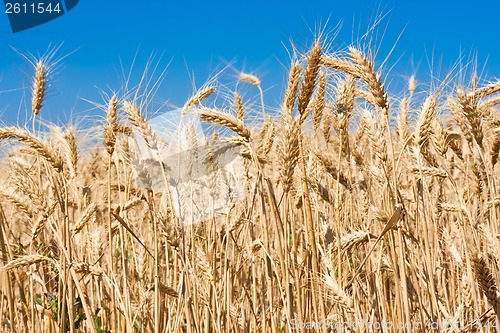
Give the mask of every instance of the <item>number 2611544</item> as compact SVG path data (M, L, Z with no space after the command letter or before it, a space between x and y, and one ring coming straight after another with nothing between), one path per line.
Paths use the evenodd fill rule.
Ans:
M62 9L59 3L46 3L42 2L34 3L12 2L6 2L5 5L6 10L6 14L42 14L47 13L49 14L54 13L61 13Z

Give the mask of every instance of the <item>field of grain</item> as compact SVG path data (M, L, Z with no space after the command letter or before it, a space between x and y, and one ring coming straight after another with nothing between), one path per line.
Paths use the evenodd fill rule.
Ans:
M279 113L266 112L259 78L249 74L240 75L241 84L259 88L250 121L247 101L237 92L226 94L224 105L218 106L210 99L219 92L216 84L203 87L188 100L181 110L231 135L209 137L203 144L209 154L206 166L216 168L212 147L225 141L238 148L244 165L245 196L229 204L225 213L215 212L197 223L182 223L175 201L183 201L183 193L174 198L170 187L151 185L151 169L138 162L129 138L139 136L148 151L159 154L162 143L144 111L143 95L129 92L108 97L99 145L91 149L81 149L78 128L52 126L48 132L37 129L36 118L43 114L49 63L43 58L33 62L32 125L0 128L2 147L8 150L1 161L0 192L0 248L1 258L0 323L2 332L332 332L470 332L498 332L496 321L500 316L500 300L498 296L500 252L500 194L497 189L500 140L500 82L484 82L473 74L468 82L453 82L416 94L417 82L410 77L406 91L394 95L384 87L383 76L369 51L353 47L335 53L324 51L319 40L291 63ZM169 179L169 169L160 165L160 176ZM217 177L206 181L208 188L217 188ZM184 186L180 192L188 192L194 187ZM202 145L196 138L190 148Z

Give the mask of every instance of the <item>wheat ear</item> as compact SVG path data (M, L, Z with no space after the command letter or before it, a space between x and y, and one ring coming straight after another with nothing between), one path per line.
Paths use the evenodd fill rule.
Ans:
M34 264L41 263L39 262L47 261L53 264L55 264L54 260L48 257L36 254L32 254L34 255L26 255L13 260L9 262L4 266L3 265L3 270L7 270L6 271L20 267L28 266Z
M260 95L261 104L262 110L262 114L265 115L264 97L260 79L254 75L242 72L241 74L240 72L239 79L242 81L247 82L257 87L259 91Z
M399 114L397 118L397 133L402 143L406 142L409 136L408 125L408 120L409 104L407 99L403 98L400 103L399 108Z
M485 86L477 89L472 93L473 96L476 100L490 95L496 93L500 91L500 81L496 81Z
M381 80L380 76L375 70L374 65L372 60L365 56L365 54L359 50L352 47L349 48L351 58L358 68L358 72L361 79L365 82L376 101L378 106L384 109L387 114L389 106L387 92L386 94L384 86Z
M326 89L326 77L324 73L320 72L318 78L318 84L316 93L312 102L312 108L314 108L313 121L313 127L316 132L319 128L325 107Z
M417 125L416 134L416 143L418 146L422 155L425 159L430 165L435 166L436 162L434 157L429 150L429 141L431 137L431 124L435 118L437 101L436 97L433 95L428 96L423 105L421 114Z
M244 108L243 104L242 97L238 92L234 92L234 101L237 117L240 121L244 121Z
M274 125L271 120L269 120L265 122L260 135L260 139L261 139L258 146L257 151L262 158L266 158L271 150L274 142L276 132L275 129Z
M490 151L491 165L494 167L498 160L499 153L500 149L500 120L498 120L494 123L495 127L493 131L493 139Z
M242 81L247 82L255 86L259 87L261 86L261 82L259 78L257 76L247 73L243 73L243 72L239 74L239 79Z
M283 147L281 154L281 166L280 175L283 187L283 191L286 192L290 189L292 182L295 169L298 162L299 156L299 137L298 124L293 119L292 122L285 124L284 132Z
M316 82L317 77L319 72L321 56L321 48L320 43L316 41L311 49L306 70L305 71L302 85L301 85L298 97L298 109L302 116L305 113L311 99Z
M288 85L285 94L284 104L282 108L282 114L283 118L290 122L292 118L292 114L297 94L300 78L301 73L301 69L300 65L297 61L291 68L289 74Z
M476 254L472 256L471 261L475 279L478 284L479 288L483 293L486 297L490 306L494 307L495 311L498 316L498 297L497 293L498 289L490 268L488 267L484 258Z
M33 81L32 96L32 111L35 117L37 116L41 109L44 100L46 89L46 67L43 62L40 60L36 62L35 69L35 76Z
M108 104L106 123L104 130L104 145L109 155L113 154L115 148L116 138L117 121L118 109L118 99L116 95L113 95Z
M359 76L358 70L355 65L348 61L330 56L327 56L323 55L320 59L320 63L325 66L334 69L348 73L356 77L360 77Z
M139 129L142 136L149 148L154 150L158 150L158 146L156 136L148 123L140 111L138 106L136 103L132 103L126 100L123 104L123 108L125 112L134 126Z
M209 108L203 107L198 110L198 115L199 113L201 119L208 122L226 127L230 129L246 140L250 139L250 132L243 122L237 118L229 114L225 113Z
M481 116L477 106L477 101L473 95L467 94L463 91L458 91L457 96L457 100L459 104L461 113L465 118L467 122L467 131L471 131L470 132L478 144L482 149L483 132L481 124Z
M5 139L16 139L21 142L27 144L28 146L36 151L46 160L52 165L52 167L58 171L62 171L63 167L63 163L61 159L55 151L48 145L43 141L33 135L29 131L16 127L4 127L0 129L0 140Z
M63 132L64 145L66 149L66 153L65 155L66 159L66 163L69 169L71 177L76 177L78 166L78 149L76 135L74 127L69 127Z
M216 88L212 86L201 89L186 102L183 108L185 110L187 110L197 105L203 100L207 98L211 95L216 91Z

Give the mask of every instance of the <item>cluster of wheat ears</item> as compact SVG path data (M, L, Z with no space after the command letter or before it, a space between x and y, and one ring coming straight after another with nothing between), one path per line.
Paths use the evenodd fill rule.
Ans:
M248 194L225 213L195 224L180 225L169 192L149 190L137 186L128 138L139 134L151 150L158 150L158 141L135 94L109 97L101 144L83 154L75 127L53 127L49 133L21 127L0 127L0 140L12 147L1 161L0 208L0 325L3 332L192 332L389 331L400 325L407 331L497 331L496 319L500 317L500 300L498 296L500 252L500 196L496 188L500 142L500 117L495 105L500 104L500 81L481 85L475 75L468 84L437 88L415 97L416 82L411 78L403 98L390 98L371 54L354 47L335 54L322 51L321 42L315 42L307 53L292 62L280 111L250 126L244 98L236 91L223 110L208 103L216 87L207 85L186 102L184 111L197 113L202 121L228 129L233 136L225 139L214 136L210 141L227 140L239 146L245 162ZM41 59L33 63L32 111L34 120L44 108L49 63ZM245 73L239 78L260 88L260 79Z

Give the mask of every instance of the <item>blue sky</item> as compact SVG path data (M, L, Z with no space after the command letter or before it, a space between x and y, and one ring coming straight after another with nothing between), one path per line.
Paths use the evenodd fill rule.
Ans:
M379 60L383 59L397 41L387 67L391 69L388 79L392 83L416 73L417 80L429 83L430 59L434 57L433 71L438 72L438 64L442 62L442 77L462 55L465 63L472 55L476 55L483 78L500 77L500 39L497 28L500 2L496 0L471 2L459 0L455 1L375 1L369 0L337 1L269 1L194 2L148 0L140 1L113 1L81 0L74 9L56 20L23 32L12 34L4 9L0 14L0 121L6 123L23 122L30 108L28 65L11 47L34 54L42 53L50 46L63 44L58 54L66 57L56 73L41 115L45 119L57 122L75 122L76 118L98 119L104 115L86 100L102 102L101 93L120 89L124 80L122 69L129 70L136 55L133 73L135 79L141 74L151 54L162 55L159 66L167 68L165 80L157 93L157 101L180 105L193 93L193 82L198 87L207 81L214 73L230 64L224 77L230 82L242 70L260 76L265 92L265 103L272 107L277 106L286 79L291 41L303 51L308 48L316 32L323 30L332 34L338 30L337 37L331 41L333 48L346 46L366 31L366 27L378 16L386 15L378 30L384 37L380 42ZM249 98L258 95L254 88L240 85L242 92ZM341 29L336 28L341 21Z

